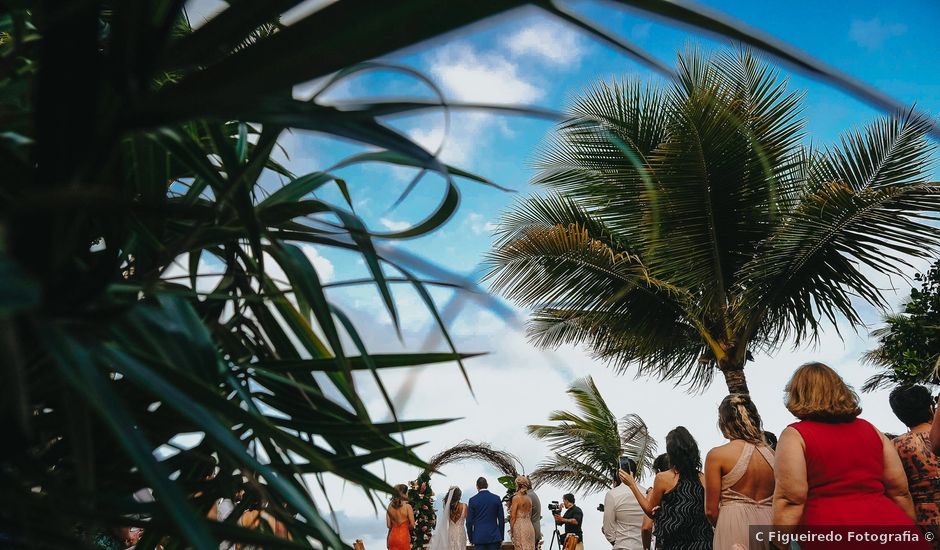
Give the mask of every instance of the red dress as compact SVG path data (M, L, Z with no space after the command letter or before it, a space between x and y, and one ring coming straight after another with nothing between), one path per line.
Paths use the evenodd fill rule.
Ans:
M828 423L805 420L790 425L801 434L805 447L808 493L801 521L801 526L896 526L895 531L903 531L910 527L920 534L914 523L897 504L885 495L884 476L884 449L882 440L875 427L861 418L842 423ZM836 544L824 543L819 545L801 544L801 548L836 548ZM929 545L909 544L894 546L890 545L886 547L929 548ZM856 542L850 548L865 548L870 546ZM870 547L886 548L884 544L876 544Z
M394 523L389 531L387 539L387 546L388 550L410 550L411 546L411 542L410 527L407 519L399 523Z

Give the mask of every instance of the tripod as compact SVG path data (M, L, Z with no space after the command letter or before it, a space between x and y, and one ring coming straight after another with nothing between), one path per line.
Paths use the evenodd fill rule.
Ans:
M553 532L548 550L552 550L553 545L557 540L558 546L558 550L562 550L561 536L556 525L553 530Z

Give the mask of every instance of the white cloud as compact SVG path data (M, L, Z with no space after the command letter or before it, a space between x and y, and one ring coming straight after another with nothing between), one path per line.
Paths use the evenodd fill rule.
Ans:
M322 169L320 162L314 152L312 133L301 130L289 130L281 133L278 139L278 146L273 149L272 158L279 162L292 172L299 175L307 174Z
M388 229L392 231L402 231L409 228L412 224L408 222L404 221L398 221L383 217L379 220L382 225Z
M300 246L305 255L317 271L318 276L322 282L328 282L333 280L335 268L332 262L328 259L322 256L313 245L300 245Z
M498 104L530 104L544 97L546 91L522 75L519 66L501 53L489 51L484 52L467 43L453 43L437 49L425 57L426 71L431 74L449 100L467 102ZM440 157L444 162L464 168L471 167L488 142L486 138L494 132L499 132L506 137L512 137L513 133L506 121L490 112L457 111L450 114L450 128L445 136L445 125L440 116L433 118L422 117L419 122L404 130L409 137L433 153L441 146ZM410 180L416 172L412 169L397 168L392 171L398 180Z
M519 75L519 66L500 54L491 52L481 53L468 43L455 43L440 48L430 57L429 70L441 84L448 97L456 100L504 104L530 103L543 97L544 90Z
M568 66L579 62L585 51L581 37L572 27L552 21L543 20L528 26L516 32L508 38L506 44L514 56L531 56L555 65Z
M881 48L887 39L905 34L907 30L907 25L900 23L890 23L882 22L880 18L875 18L868 20L861 20L857 19L852 21L849 30L849 38L858 45L869 50L876 50Z
M473 129L469 133L467 126L456 131L452 128L449 134L445 136L445 129L443 125L438 126L424 127L419 126L408 131L409 137L427 150L433 153L443 144L440 155L441 160L449 164L460 165L467 163L470 157L470 148L471 144L468 138Z
M434 153L441 147L439 157L445 163L464 168L470 168L478 153L484 150L486 137L497 130L506 136L509 131L504 120L484 112L455 112L450 117L450 127L445 136L444 121L425 119L405 132L410 138L430 152ZM410 181L418 171L413 168L394 167L393 172L399 181Z
M221 280L221 273L224 269L222 263L214 257L204 253L200 258L197 268L196 291L203 293L208 293L215 289ZM189 254L184 254L176 258L163 273L161 279L191 288L191 283L189 263Z
M490 234L497 229L498 225L491 221L485 220L483 215L472 211L468 216L467 221L472 232L477 235Z
M324 283L332 281L335 273L335 267L331 261L320 254L318 250L312 245L308 244L296 244L301 250L316 270L318 278ZM286 274L281 267L269 254L265 253L264 258L265 273L274 280L279 288L286 288L288 279Z

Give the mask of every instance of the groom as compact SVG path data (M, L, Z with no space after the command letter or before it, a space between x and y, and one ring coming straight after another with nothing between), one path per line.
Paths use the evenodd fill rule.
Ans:
M501 499L487 490L488 484L485 478L481 477L477 481L476 485L478 493L469 499L466 524L468 539L476 550L499 550L504 537L504 525L505 521Z

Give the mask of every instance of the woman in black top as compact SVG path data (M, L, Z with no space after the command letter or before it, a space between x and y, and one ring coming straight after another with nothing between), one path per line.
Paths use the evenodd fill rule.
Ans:
M680 426L669 432L666 438L667 453L672 468L655 476L653 487L648 498L640 491L632 475L620 469L620 479L628 485L645 513L652 518L655 511L657 541L664 550L712 550L713 530L704 513L704 489L701 456L696 442L686 428Z

